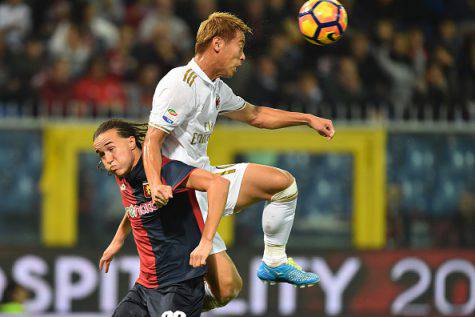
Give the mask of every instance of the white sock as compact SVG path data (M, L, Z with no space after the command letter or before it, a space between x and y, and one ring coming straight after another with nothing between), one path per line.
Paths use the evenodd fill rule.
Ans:
M284 245L276 246L278 245L273 245L265 243L264 248L263 262L267 264L268 266L272 267L276 267L287 262L287 257Z
M275 201L271 202L267 202L264 208L262 219L262 224L264 235L264 240L265 246L264 251L263 262L272 267L275 267L287 262L287 257L285 249L293 224L297 202L297 196L293 200L286 202L279 202Z

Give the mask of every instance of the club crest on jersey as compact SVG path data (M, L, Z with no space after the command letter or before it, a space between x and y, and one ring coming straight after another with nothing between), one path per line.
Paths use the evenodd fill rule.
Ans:
M151 191L150 186L147 182L143 183L143 188L144 196L147 198L151 198Z
M220 98L221 97L217 96L215 102L216 109L219 109L220 102Z

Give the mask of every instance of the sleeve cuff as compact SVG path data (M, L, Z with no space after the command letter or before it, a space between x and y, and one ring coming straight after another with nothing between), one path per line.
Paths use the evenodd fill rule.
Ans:
M171 131L166 129L166 128L157 124L150 122L148 124L149 126L160 130L168 134L170 134Z
M227 113L241 110L245 107L246 103L245 99L244 101L243 99L243 104L239 107L237 109L229 110L224 110L219 112L219 114Z
M192 168L180 181L176 184L175 185L172 189L173 192L177 190L180 186L181 185L187 181L191 174L196 168Z

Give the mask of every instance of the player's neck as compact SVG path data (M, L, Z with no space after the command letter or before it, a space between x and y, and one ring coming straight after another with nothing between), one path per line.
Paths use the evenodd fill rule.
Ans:
M142 151L139 149L137 147L134 151L134 156L133 167L131 168L134 168L138 163L142 155Z
M219 68L217 64L214 59L208 57L206 52L204 53L195 55L194 60L196 63L201 69L208 77L210 79L213 81L219 77L220 75L218 70Z

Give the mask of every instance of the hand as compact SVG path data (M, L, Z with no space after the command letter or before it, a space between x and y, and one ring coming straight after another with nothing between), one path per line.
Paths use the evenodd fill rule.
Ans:
M331 120L326 119L314 116L312 116L309 121L308 125L315 130L322 136L329 140L331 140L333 137L335 133L335 129L334 128Z
M212 249L212 241L206 240L201 239L200 243L199 244L193 251L190 255L190 265L195 268L198 267L206 265L206 260L210 253Z
M163 207L164 206L168 203L169 199L173 197L172 192L172 187L167 185L160 184L154 188L151 187L152 202L159 208Z
M116 253L118 253L121 248L123 244L123 243L114 242L110 242L112 243L107 247L102 256L99 263L99 268L101 271L105 263L105 273L107 273L111 262Z

